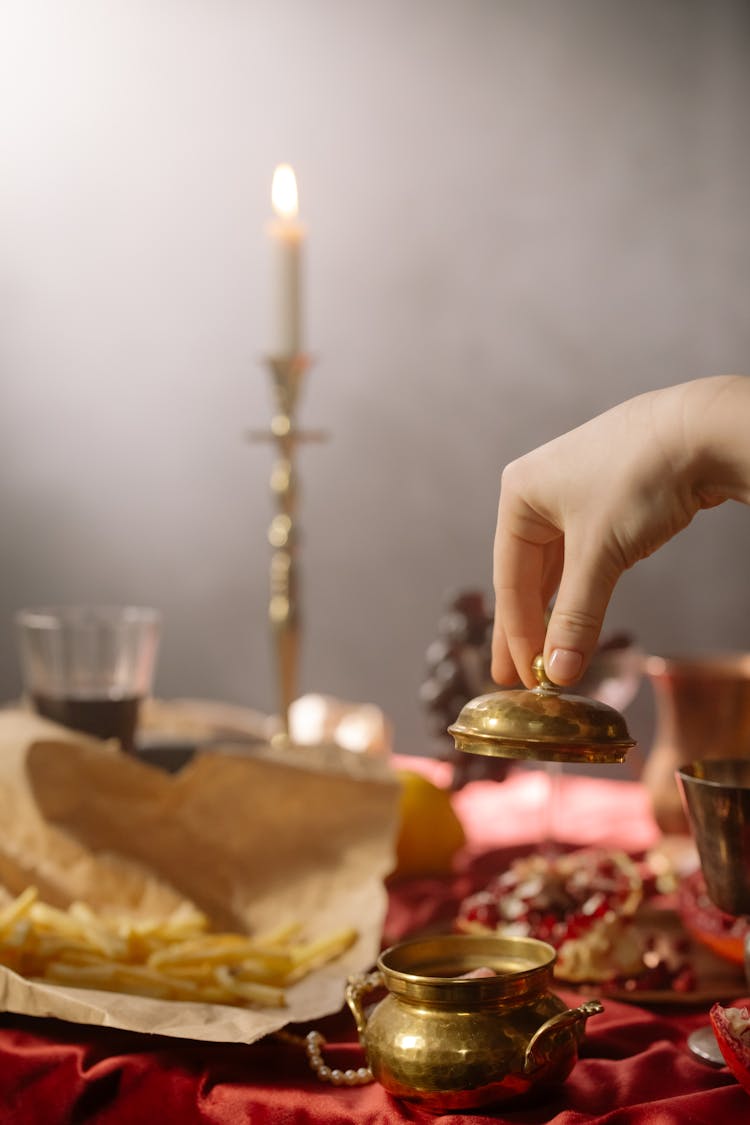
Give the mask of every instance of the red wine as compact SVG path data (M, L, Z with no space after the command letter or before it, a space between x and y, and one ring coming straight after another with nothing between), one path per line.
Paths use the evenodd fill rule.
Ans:
M65 697L53 697L34 693L32 697L35 709L42 716L67 727L102 739L117 738L125 752L133 752L140 701L140 697L133 696Z

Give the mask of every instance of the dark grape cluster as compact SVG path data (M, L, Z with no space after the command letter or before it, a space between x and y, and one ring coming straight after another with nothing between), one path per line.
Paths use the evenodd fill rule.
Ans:
M448 729L466 703L477 696L496 690L490 675L491 654L492 616L486 606L484 594L479 591L469 590L450 593L446 598L444 611L438 622L437 637L429 646L426 653L426 678L421 687L419 697L426 714L430 734L445 744L445 755L453 765L453 788L460 788L471 780L490 777L501 781L506 775L510 764L506 759L487 758L456 751Z

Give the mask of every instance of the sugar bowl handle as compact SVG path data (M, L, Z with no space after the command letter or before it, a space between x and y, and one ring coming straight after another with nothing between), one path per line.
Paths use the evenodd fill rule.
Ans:
M365 1041L367 1022L367 1016L364 1010L363 999L369 993L375 991L384 986L383 975L379 970L366 975L358 974L349 978L345 993L345 999L354 1017L361 1045L365 1047Z
M579 1038L582 1036L584 1023L590 1017L600 1013L605 1009L599 1000L589 1000L575 1008L568 1009L552 1017L539 1027L528 1043L524 1060L524 1074L528 1075L549 1062L555 1053L554 1043L557 1033L568 1027L577 1026Z

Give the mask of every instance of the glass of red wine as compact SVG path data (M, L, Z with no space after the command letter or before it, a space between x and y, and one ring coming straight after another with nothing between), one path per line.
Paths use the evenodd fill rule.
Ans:
M23 609L15 616L24 691L37 714L66 727L103 739L117 739L123 751L133 754L141 702L151 691L161 631L161 614L149 607L80 605Z

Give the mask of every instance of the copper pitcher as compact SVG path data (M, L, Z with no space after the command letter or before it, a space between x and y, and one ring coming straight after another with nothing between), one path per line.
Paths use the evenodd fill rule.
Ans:
M656 726L653 744L643 772L643 780L650 794L655 820L665 833L687 833L689 829L675 776L677 768L697 760L750 757L750 653L737 652L673 657L650 656L645 659L645 672L653 688L656 707Z

